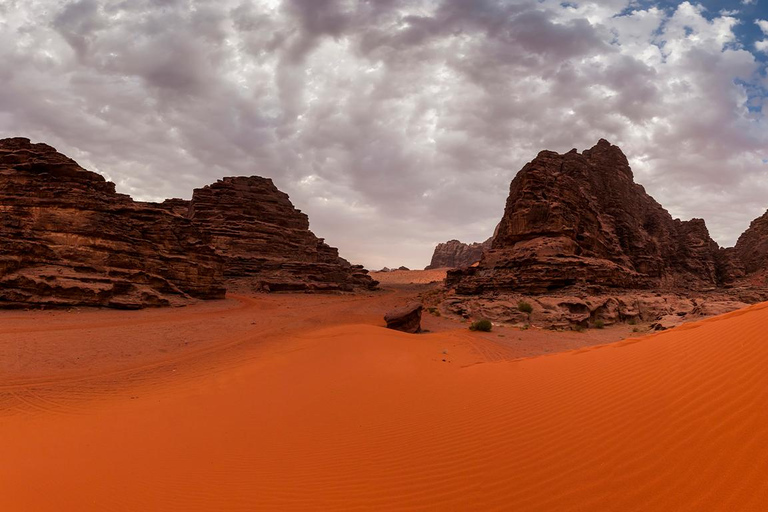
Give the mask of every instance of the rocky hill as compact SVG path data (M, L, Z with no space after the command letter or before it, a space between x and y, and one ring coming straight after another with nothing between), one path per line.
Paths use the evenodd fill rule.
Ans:
M269 290L351 290L355 288L372 288L377 285L362 267L349 265L338 253L309 231L308 219L267 178L227 178L195 192L192 201L173 199L158 204L133 201L129 196L115 193L115 185L44 144L33 144L25 138L0 139L0 307L57 306L103 306L127 308L181 304L193 298L208 299L223 298L226 288Z
M377 284L360 265L354 266L339 256L338 250L328 245L309 230L309 220L307 215L296 209L290 201L288 195L278 190L270 179L254 177L226 177L216 183L194 191L192 200L188 204L188 214L193 223L211 237L216 251L223 257L225 278L230 288L257 291L351 291L356 288L373 289ZM172 200L171 208L180 211L180 200Z
M490 249L485 252L478 266L448 272L448 283L460 294L507 291L541 293L568 288L599 290L607 288L640 289L708 290L730 285L744 274L744 267L738 257L740 250L722 250L710 237L703 219L683 221L674 218L636 183L625 156L619 148L601 139L593 148L578 153L575 149L565 154L543 151L520 171L512 181L505 211Z
M484 251L491 247L492 238L490 238L482 243L475 243L467 244L454 239L447 242L438 244L435 249L430 264L424 269L427 270L442 268L457 268L469 266L479 261Z
M115 185L97 174L86 170L48 145L31 143L27 138L0 139L0 306L10 307L83 305L129 308L170 305L192 298L211 299L224 297L223 262L211 246L211 240L188 219L151 204L135 202L129 197L115 192Z

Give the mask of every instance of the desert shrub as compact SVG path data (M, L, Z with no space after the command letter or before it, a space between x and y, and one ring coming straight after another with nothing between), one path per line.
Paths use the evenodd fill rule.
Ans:
M482 320L478 320L474 322L470 325L469 329L473 331L479 331L490 332L492 329L492 324L489 320L483 319Z
M530 327L530 325L528 324L523 324L520 328L520 330L528 330Z
M637 319L635 318L631 318L628 322L628 324L633 326L637 324Z
M605 326L605 324L603 320L597 319L594 323L595 328L599 329L603 329Z
M572 330L576 331L577 332L582 332L586 331L587 327L581 324L576 324L572 326Z
M435 307L430 307L426 309L429 313L435 316L440 317L441 315L440 311Z
M523 300L519 301L517 306L519 311L528 314L532 313L533 309L532 305L529 303Z

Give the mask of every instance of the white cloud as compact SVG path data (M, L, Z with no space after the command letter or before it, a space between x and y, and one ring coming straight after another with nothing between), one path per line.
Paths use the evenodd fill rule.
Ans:
M315 232L340 248L343 256L370 266L426 266L434 244L454 237L473 242L488 238L501 215L510 180L540 149L586 148L603 136L625 149L640 183L675 215L704 217L718 241L728 244L766 207L764 100L757 93L761 66L749 51L739 48L733 30L739 20L726 13L706 16L699 5L684 1L676 9L642 8L626 0L608 0L563 7L559 1L380 0L375 2L308 0L133 1L83 0L56 6L45 0L0 5L0 130L0 136L24 135L52 144L89 168L107 173L121 191L144 199L191 195L191 190L229 174L270 175L310 217Z

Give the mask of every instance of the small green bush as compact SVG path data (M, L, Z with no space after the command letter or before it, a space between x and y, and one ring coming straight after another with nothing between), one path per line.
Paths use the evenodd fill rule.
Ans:
M469 329L473 331L479 331L490 332L492 329L492 324L489 320L483 319L474 322L470 325Z
M584 325L580 324L576 324L572 326L572 330L576 331L577 332L585 332L587 328Z
M603 329L605 326L605 324L603 320L597 319L594 323L595 328L599 329Z
M633 326L637 324L637 319L635 318L631 318L628 322L628 324Z
M519 301L517 306L519 311L524 313L529 314L533 312L533 308L531 304L525 301L520 300L522 301Z

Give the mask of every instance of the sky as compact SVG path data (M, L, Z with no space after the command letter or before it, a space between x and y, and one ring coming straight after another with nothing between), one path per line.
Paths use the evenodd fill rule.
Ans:
M704 218L715 241L731 247L750 222L768 209L768 0L643 1L459 0L0 0L0 137L23 136L46 143L116 183L118 191L142 201L191 196L192 190L229 175L269 176L310 219L312 230L353 262L372 268L427 265L435 244L454 238L467 242L486 240L501 218L511 179L541 150L589 149L602 137L623 148L638 182L676 218Z

